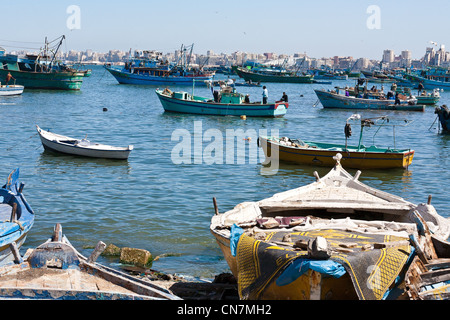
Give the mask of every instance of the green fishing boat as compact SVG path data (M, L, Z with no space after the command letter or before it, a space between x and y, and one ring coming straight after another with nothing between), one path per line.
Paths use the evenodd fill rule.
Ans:
M295 73L282 70L277 70L263 69L257 70L257 68L250 69L239 67L238 66L235 70L239 77L243 78L246 81L251 81L254 83L262 82L283 83L314 83L314 77L311 75L296 75Z
M10 54L6 54L4 49L0 49L0 83L7 84L8 78L12 76L9 81L14 81L14 84L24 86L25 88L44 89L71 90L80 90L85 74L74 69L68 67L61 62L56 60L57 53L65 37L63 36L51 42L45 41L44 49L37 55L28 54L24 56ZM54 41L59 41L52 49L50 46ZM48 52L52 52L51 56Z

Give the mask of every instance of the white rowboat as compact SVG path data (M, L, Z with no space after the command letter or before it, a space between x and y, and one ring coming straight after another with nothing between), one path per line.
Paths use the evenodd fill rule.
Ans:
M133 149L132 145L125 147L117 147L91 142L86 139L76 139L46 131L36 125L37 130L44 148L50 151L80 156L96 158L119 159L124 160L128 159L130 153Z

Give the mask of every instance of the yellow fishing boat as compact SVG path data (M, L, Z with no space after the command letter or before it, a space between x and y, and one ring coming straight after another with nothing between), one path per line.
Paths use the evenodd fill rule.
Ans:
M261 201L241 203L231 210L221 214L216 206L216 215L212 218L210 228L232 272L237 279L240 299L257 300L303 300L322 299L345 300L353 299L370 300L393 299L408 299L403 279L409 264L415 257L417 250L413 250L409 237L418 234L417 218L423 219L435 237L446 240L450 234L450 220L440 216L430 203L416 205L399 197L370 187L358 181L360 171L353 177L340 165L341 155L337 154L335 167L322 179L315 173L317 181L309 185L277 194Z
M264 151L266 158L271 159L276 159L280 161L318 166L333 167L335 163L334 156L339 152L343 157L341 161L343 166L347 168L360 169L378 169L401 168L408 168L412 163L415 151L410 149L382 148L375 146L366 146L362 144L363 128L374 125L378 125L382 126L389 125L387 117L382 117L371 119L361 119L361 131L359 144L352 146L347 144L347 140L351 135L350 120L360 119L360 115L353 115L348 120L345 128L346 136L346 144L340 144L326 143L307 141L303 141L299 139L291 139L287 137L259 137L258 144Z

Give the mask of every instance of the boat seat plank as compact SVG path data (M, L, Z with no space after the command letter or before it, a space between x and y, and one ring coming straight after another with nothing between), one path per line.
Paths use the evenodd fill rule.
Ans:
M445 268L449 268L450 270L450 259L433 259L429 261L429 262L426 266L427 269L432 270L430 269Z

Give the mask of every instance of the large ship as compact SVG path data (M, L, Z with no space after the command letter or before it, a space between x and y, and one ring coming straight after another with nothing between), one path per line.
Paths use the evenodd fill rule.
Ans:
M0 80L4 85L9 73L12 77L9 84L23 85L25 88L44 89L75 90L80 90L84 76L84 73L68 67L60 61L56 59L58 51L66 37L64 35L48 43L46 38L44 48L37 54L27 54L22 56L6 53L6 49L0 48ZM50 46L55 43L52 49Z
M106 70L110 72L120 84L149 85L206 85L205 81L211 81L215 72L205 72L200 68L195 68L190 65L193 44L191 47L191 53L188 57L186 53L187 47L182 46L180 58L173 65L162 58L162 53L155 51L149 51L135 52L135 55L126 62L124 66L114 66L109 64L105 66Z

